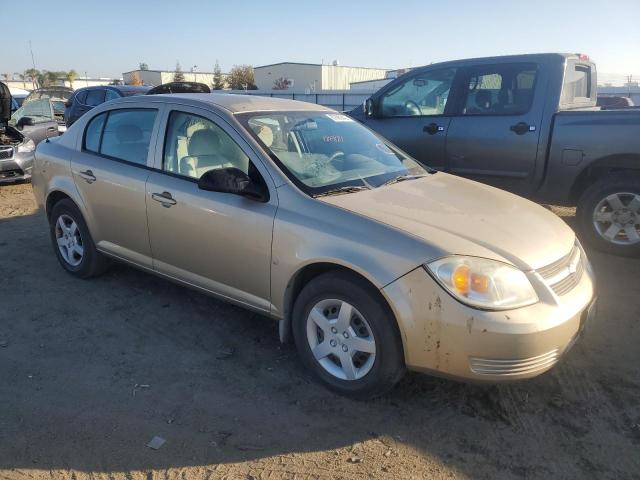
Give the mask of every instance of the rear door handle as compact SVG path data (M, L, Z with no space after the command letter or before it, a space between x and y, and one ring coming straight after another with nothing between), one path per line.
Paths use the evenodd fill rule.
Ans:
M431 123L423 127L423 132L433 135L439 132L440 132L444 131L444 127L439 125L435 123Z
M90 184L96 181L97 180L92 171L90 169L88 170L79 172L79 176L83 178L86 182Z
M164 207L169 208L177 203L177 202L172 196L170 192L165 191L161 193L152 193L152 199L161 203Z
M518 135L522 135L528 132L533 132L537 129L534 125L530 125L525 122L520 122L510 127L510 130L514 132Z

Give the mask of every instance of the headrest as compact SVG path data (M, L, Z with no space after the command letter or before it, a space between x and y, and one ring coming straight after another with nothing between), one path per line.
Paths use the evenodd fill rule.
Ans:
M475 102L478 107L482 109L488 109L491 105L492 100L492 96L490 91L485 89L481 89L476 92Z
M137 142L143 139L143 134L141 129L137 126L133 124L121 124L116 127L116 136L119 142Z
M271 128L264 126L259 126L257 129L257 134L261 141L269 148L273 144L274 138L273 132Z
M219 152L221 140L218 134L214 131L207 128L196 131L190 138L188 145L188 152L190 156L209 155L214 154Z

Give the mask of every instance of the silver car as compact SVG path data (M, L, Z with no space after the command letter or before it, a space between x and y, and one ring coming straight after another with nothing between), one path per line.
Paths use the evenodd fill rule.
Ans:
M27 180L31 178L36 142L25 133L24 129L31 126L36 122L31 118L26 119L18 124L12 123L13 118L24 109L19 107L12 118L12 97L8 87L0 81L0 184L22 180ZM58 135L57 125L55 135Z
M589 261L571 229L562 220L536 204L497 189L425 168L384 139L349 117L318 105L278 99L222 94L186 94L120 99L97 107L77 121L63 137L38 145L33 182L34 194L48 217L53 248L63 268L82 279L101 273L113 258L261 313L279 322L281 341L294 340L302 361L323 383L339 393L360 398L380 394L393 386L407 369L475 381L503 381L533 377L551 368L573 344L594 310L594 280Z

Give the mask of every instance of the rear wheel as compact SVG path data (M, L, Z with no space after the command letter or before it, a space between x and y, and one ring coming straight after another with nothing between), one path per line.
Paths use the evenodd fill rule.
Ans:
M52 209L50 217L50 234L55 253L62 267L70 273L81 278L89 278L100 274L108 267L108 260L101 254L96 249L83 216L75 204L70 199L64 199L56 203Z
M640 175L636 173L620 172L602 179L586 189L578 204L577 217L582 237L590 244L599 250L618 255L629 256L640 255Z
M303 288L295 303L293 314L293 331L297 349L305 364L321 382L338 393L355 398L366 398L382 394L394 386L404 373L403 352L395 321L389 310L377 293L358 277L340 273L328 273L318 277Z

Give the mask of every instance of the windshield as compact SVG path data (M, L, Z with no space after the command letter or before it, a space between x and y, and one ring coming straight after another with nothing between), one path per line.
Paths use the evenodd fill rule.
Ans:
M423 175L429 172L410 158L402 154L368 129L346 115L328 112L261 112L240 115L239 119L291 179L307 193L314 195L341 187L362 186L369 188L378 187L398 177L410 175Z

